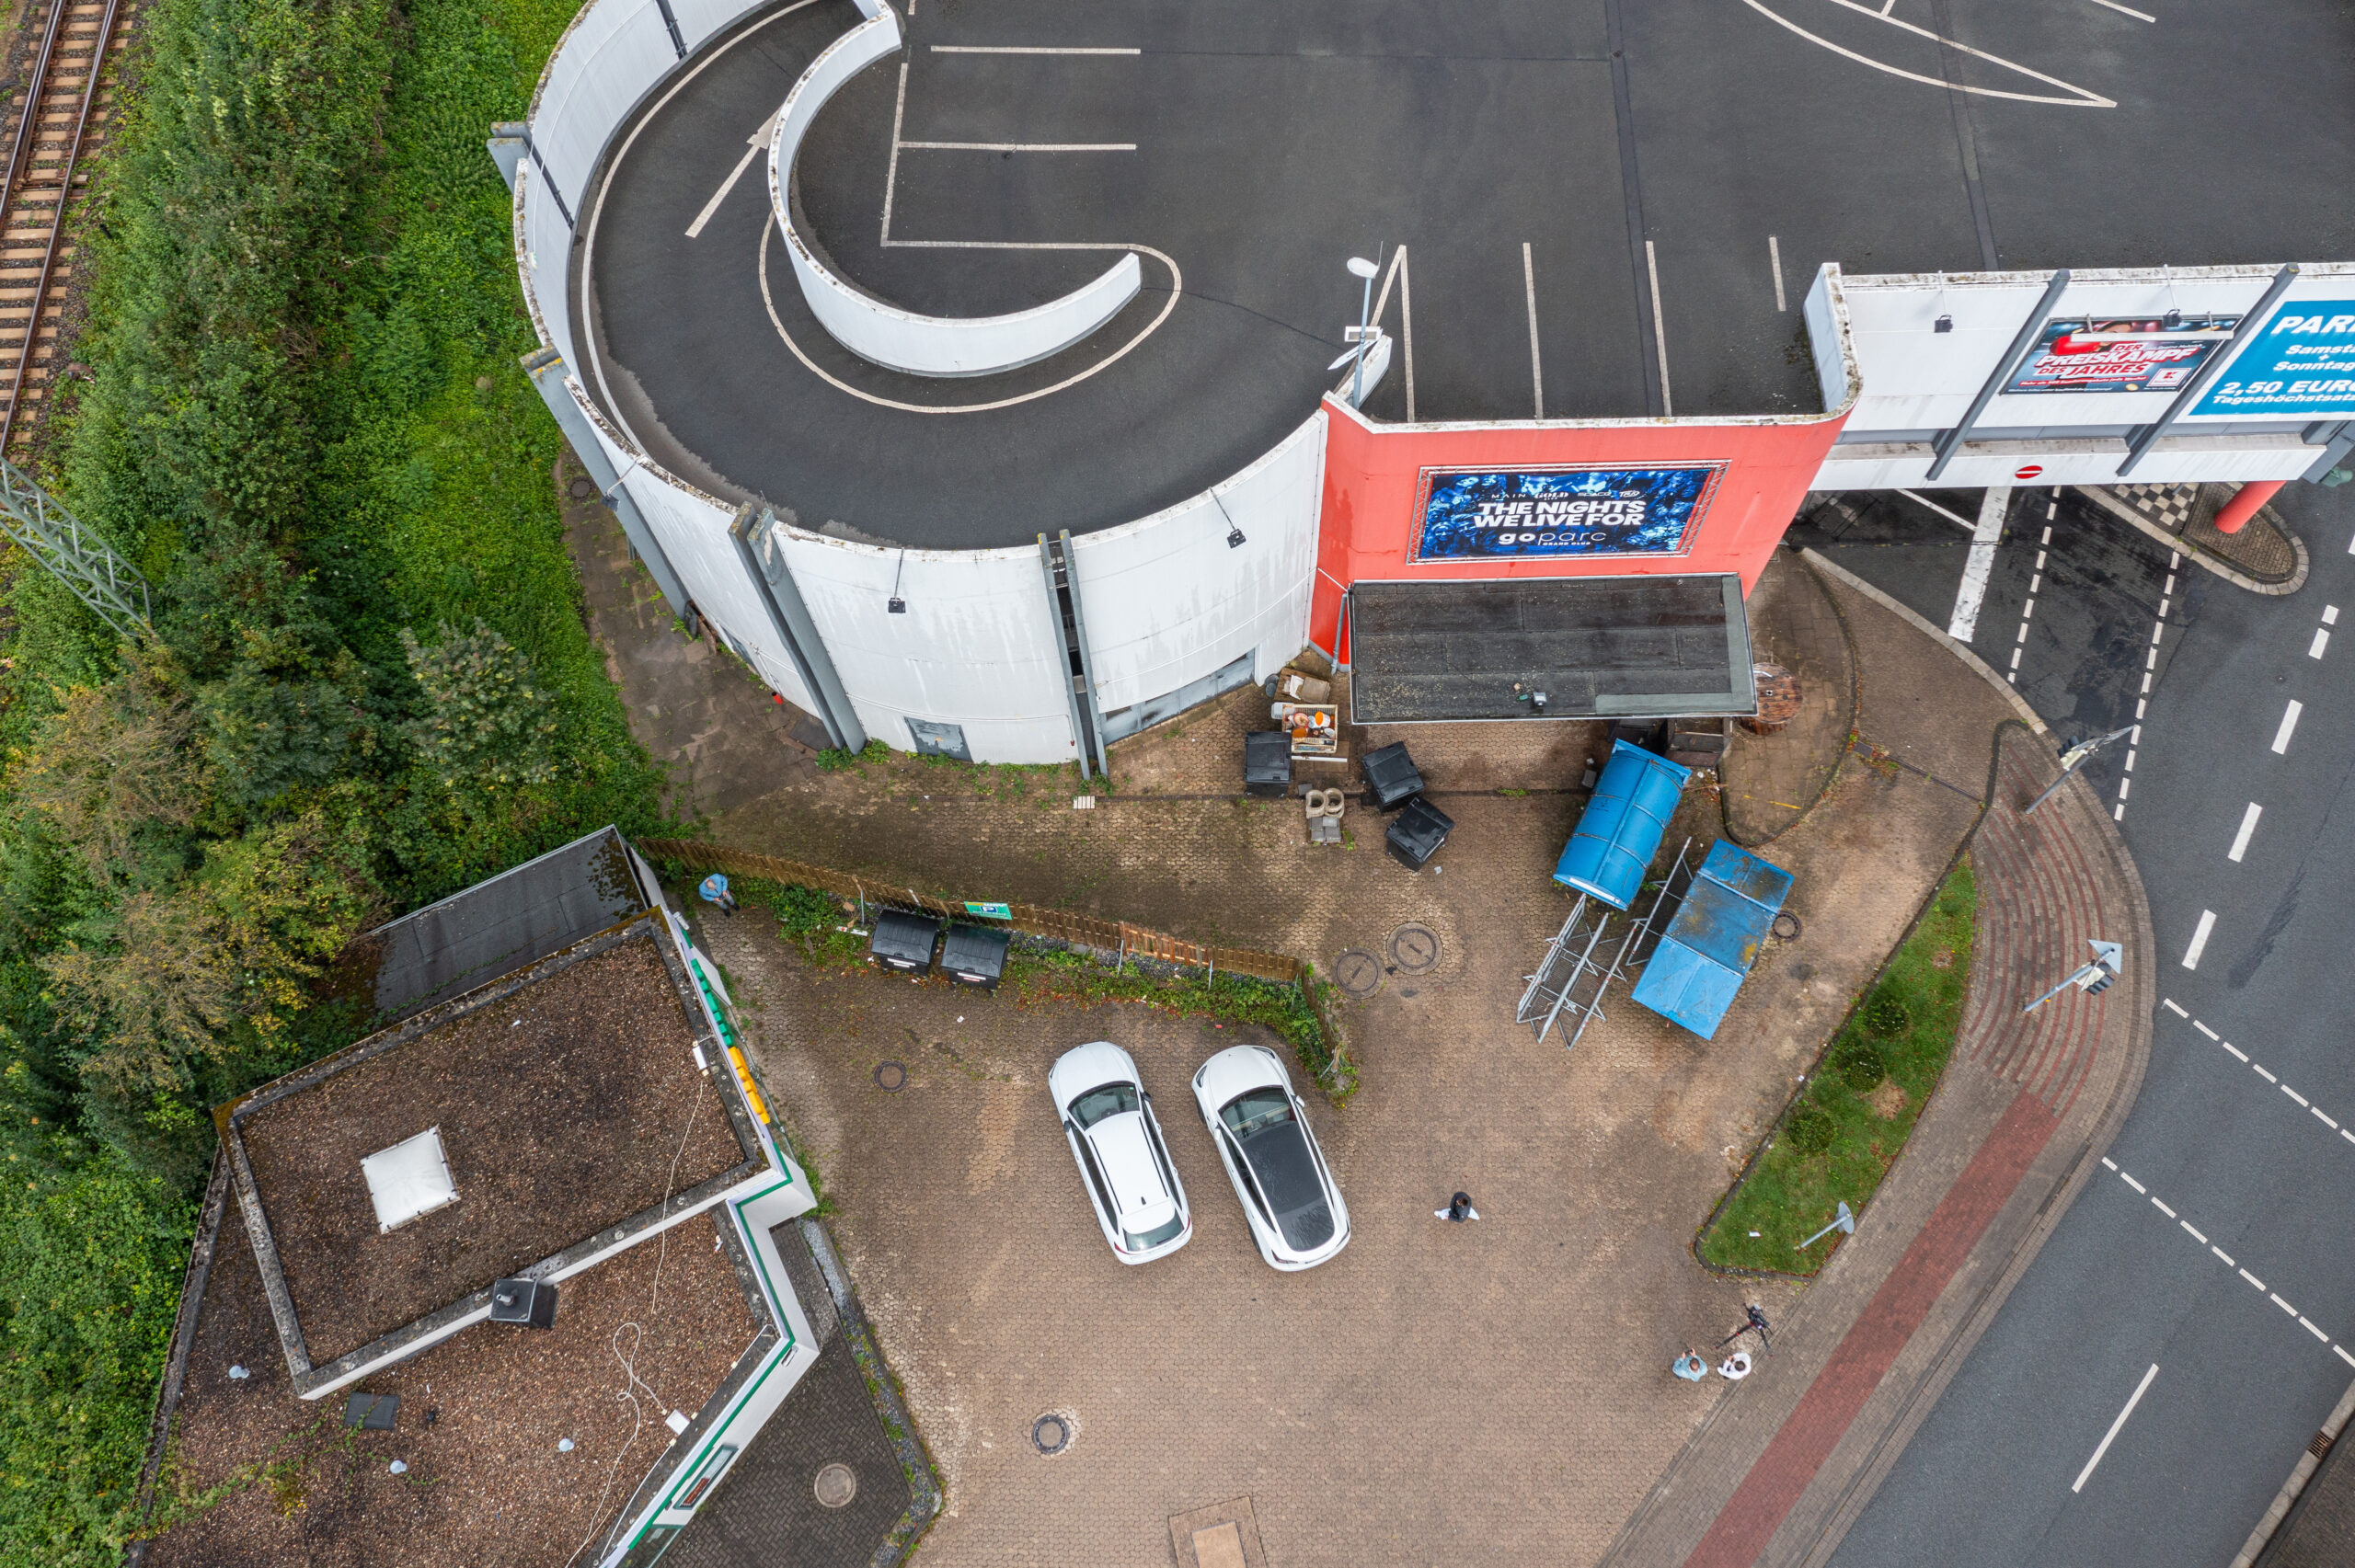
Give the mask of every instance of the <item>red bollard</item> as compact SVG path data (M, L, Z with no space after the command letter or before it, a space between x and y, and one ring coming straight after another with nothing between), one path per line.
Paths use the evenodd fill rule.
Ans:
M2216 515L2213 525L2218 532L2234 535L2281 488L2285 480L2253 481L2243 485L2238 492Z

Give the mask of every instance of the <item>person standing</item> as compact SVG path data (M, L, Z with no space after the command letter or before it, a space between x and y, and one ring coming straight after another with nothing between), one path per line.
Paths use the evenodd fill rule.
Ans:
M1478 1219L1480 1216L1473 1207L1472 1200L1466 1192L1458 1191L1453 1194L1448 1207L1433 1211L1435 1217L1455 1222Z

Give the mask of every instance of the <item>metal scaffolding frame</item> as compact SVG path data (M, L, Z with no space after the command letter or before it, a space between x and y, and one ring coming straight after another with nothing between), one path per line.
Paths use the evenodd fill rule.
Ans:
M148 585L143 576L123 560L99 534L83 525L28 475L4 458L0 458L0 533L24 549L29 556L70 589L125 642L153 636Z
M1601 1001L1612 982L1636 975L1657 949L1661 931L1690 887L1694 869L1688 864L1692 841L1688 838L1680 847L1667 877L1648 886L1652 895L1641 916L1625 915L1615 933L1611 930L1615 910L1581 893L1557 933L1550 940L1534 973L1523 976L1528 985L1517 1008L1515 1022L1533 1025L1538 1042L1559 1025L1566 1048L1574 1047L1588 1024L1603 1016Z

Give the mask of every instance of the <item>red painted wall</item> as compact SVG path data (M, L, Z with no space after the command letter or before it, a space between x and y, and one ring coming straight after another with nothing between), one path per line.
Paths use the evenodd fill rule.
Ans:
M1335 398L1325 403L1328 422L1312 639L1324 648L1334 648L1343 589L1360 579L1602 576L1660 573L1735 572L1749 593L1788 526L1845 420L1847 411L1804 421L1661 419L1612 423L1387 426L1370 423ZM1722 460L1727 465L1686 554L1674 556L1562 558L1408 564L1421 469L1586 464L1635 464Z

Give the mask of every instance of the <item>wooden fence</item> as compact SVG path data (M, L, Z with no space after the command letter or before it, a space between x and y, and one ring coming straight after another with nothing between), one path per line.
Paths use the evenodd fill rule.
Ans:
M1019 903L1009 903L1010 924L1016 931L1073 944L1299 986L1324 1033L1331 1060L1327 1087L1345 1093L1342 1085L1354 1082L1355 1070L1344 1034L1308 964L1295 956L1261 950L1200 944L1132 923ZM910 909L953 919L977 919L963 901L924 893L905 884L700 841L649 838L638 841L638 848L647 856L786 885L798 885L864 904Z

